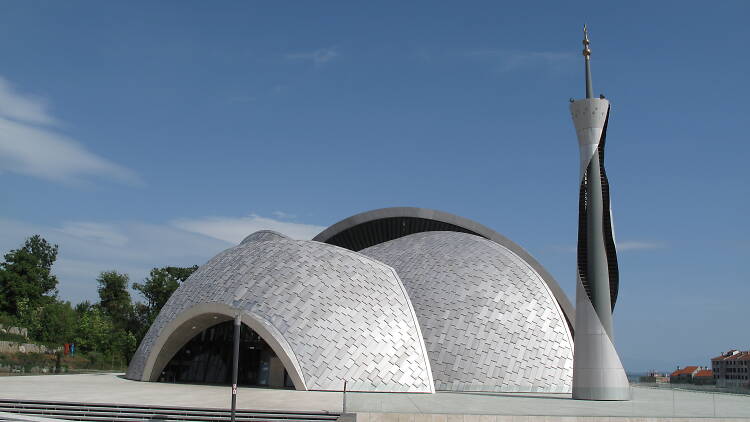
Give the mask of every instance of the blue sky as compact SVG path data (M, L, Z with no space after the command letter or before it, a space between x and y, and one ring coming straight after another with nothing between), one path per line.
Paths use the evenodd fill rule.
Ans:
M537 3L463 2L57 2L19 1L0 4L0 249L5 252L36 232L59 244L60 296L75 302L96 297L95 278L100 270L117 269L139 282L153 266L200 264L256 229L273 228L299 238L311 237L324 227L358 212L389 206L417 206L443 210L474 219L510 237L538 257L573 299L578 185L578 150L567 99L584 95L580 26L590 24L594 89L613 101L607 147L607 164L620 257L621 289L615 316L616 342L628 370L670 369L676 365L709 364L709 358L729 348L750 348L745 311L750 290L746 264L750 255L748 223L748 54L750 4L746 2Z

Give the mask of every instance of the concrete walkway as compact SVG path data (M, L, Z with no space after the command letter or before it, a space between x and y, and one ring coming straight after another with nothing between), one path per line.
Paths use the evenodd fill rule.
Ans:
M585 417L639 417L654 418L692 417L703 418L750 418L750 396L641 388L635 387L633 391L633 400L617 402L599 402L572 400L569 394L501 393L442 393L419 395L415 394L401 395L394 394L356 393L347 395L348 407L359 413L453 414L476 415L491 415ZM378 422L377 418L371 422Z
M182 384L140 382L124 379L121 374L100 373L95 374L0 377L0 398L7 399L38 400L141 405L227 408L231 406L231 387ZM256 388L238 388L237 408L260 410L296 410L341 412L342 394L333 392L313 392Z
M593 402L572 400L568 394L477 393L396 394L392 393L347 393L347 411L359 413L363 422L392 421L394 417L400 422L402 418L395 414L411 415L404 420L413 421L416 414L559 416L597 417L724 418L750 418L750 396L642 388L633 388L633 401L621 402ZM0 377L0 398L15 399L174 406L229 408L231 395L228 387L183 384L147 383L127 380L116 374L88 374L82 375L26 376ZM240 388L238 392L238 407L246 409L271 410L295 410L340 412L342 408L342 394L334 392L311 392L254 388ZM377 414L392 414L384 419Z

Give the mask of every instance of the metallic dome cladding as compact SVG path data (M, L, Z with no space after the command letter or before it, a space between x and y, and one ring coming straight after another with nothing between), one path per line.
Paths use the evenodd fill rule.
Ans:
M429 363L419 325L406 292L398 276L391 267L361 254L320 242L291 240L281 235L265 232L248 238L241 244L224 251L202 266L174 292L146 334L128 368L127 379L155 381L168 361L192 336L218 322L232 318L236 309L241 310L243 322L260 334L282 361L298 390L341 390L343 380L347 380L347 388L356 391L434 392Z
M433 209L410 207L390 207L363 212L349 217L330 226L317 235L313 240L327 243L357 251L410 234L434 231L450 231L467 233L477 235L495 242L508 249L532 267L535 272L541 276L562 310L572 334L574 335L575 319L575 309L552 275L531 255L520 246L503 235L475 221L453 214Z
M362 253L390 265L397 271L412 301L424 336L436 390L511 391L536 391L571 392L573 357L572 337L561 308L544 280L526 261L504 246L479 236L453 231L429 231L405 236L363 249Z
M244 244L248 242L265 241L270 241L286 239L290 239L289 237L281 233L271 230L261 230L253 233L244 238L240 243Z

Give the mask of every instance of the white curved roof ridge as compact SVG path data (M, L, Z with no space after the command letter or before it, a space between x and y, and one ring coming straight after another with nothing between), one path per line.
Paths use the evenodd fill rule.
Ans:
M360 252L394 267L406 288L419 320L430 360L436 390L521 391L570 392L572 383L573 345L571 334L560 307L541 276L528 263L506 247L479 236L458 232L432 231L412 234L364 249Z
M289 237L279 232L271 230L259 230L245 237L239 244L243 244L247 242L260 241L270 241L286 239L290 239Z
M193 335L216 323L215 317L200 325L207 315L219 316L218 321L230 319L235 305L241 309L243 321L261 335L281 359L293 380L297 371L296 389L341 390L345 379L349 390L357 391L434 392L434 386L424 343L416 317L400 280L391 267L361 254L320 242L280 239L270 242L247 242L226 250L201 267L177 289L167 302L140 345L128 369L127 379L155 380L166 363L191 337L189 329L194 325ZM242 285L246 288L238 302L234 303L234 295Z

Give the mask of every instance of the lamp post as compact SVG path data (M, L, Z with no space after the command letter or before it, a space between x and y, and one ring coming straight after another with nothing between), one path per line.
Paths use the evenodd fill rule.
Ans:
M245 285L241 285L235 290L234 295L233 306L235 314L234 323L233 349L232 382L231 411L231 422L235 422L236 404L238 371L239 355L241 320L241 300L247 292L247 288Z
M240 343L241 316L240 311L237 311L234 319L234 334L233 349L232 382L231 411L231 421L235 422L236 404L238 373L239 347Z

